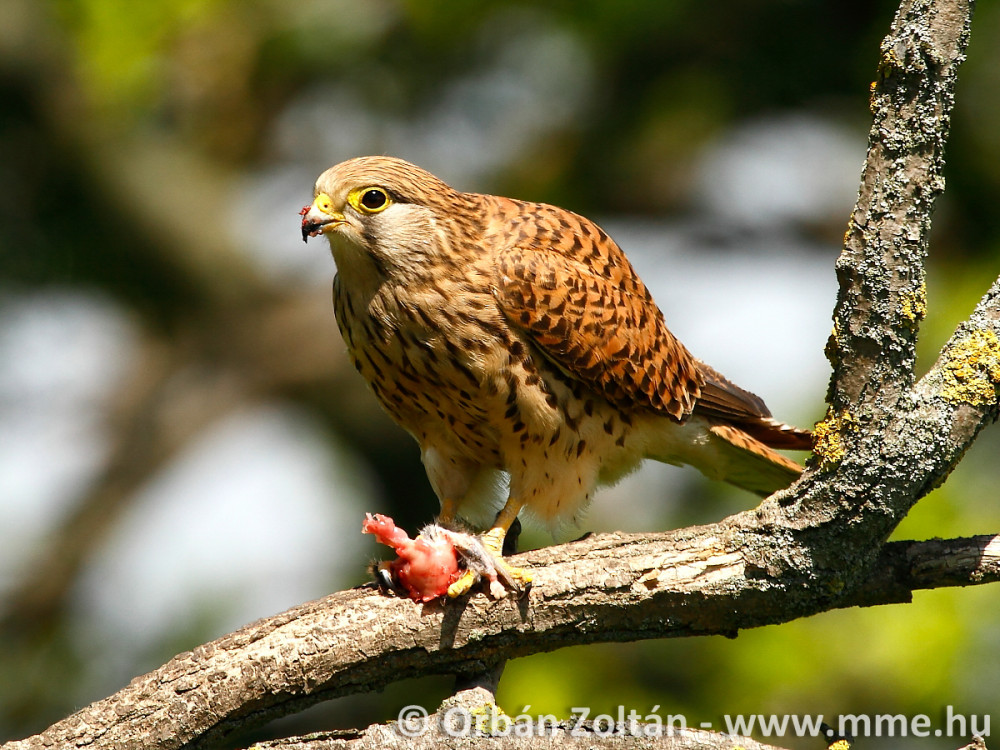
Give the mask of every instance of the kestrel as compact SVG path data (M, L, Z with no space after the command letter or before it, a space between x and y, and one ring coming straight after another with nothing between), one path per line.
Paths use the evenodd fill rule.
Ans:
M441 502L440 525L455 524L458 514L477 501L498 470L509 476L509 493L493 525L480 539L504 568L504 580L527 583L530 576L499 561L505 535L523 508L550 524L572 518L588 504L596 487L614 482L647 458L677 465L690 464L708 476L765 496L792 483L802 467L773 449L812 449L810 433L775 421L760 397L741 389L695 357L668 331L661 311L617 244L591 220L555 206L455 190L425 170L398 158L358 157L331 167L316 180L313 204L302 210L302 239L322 234L328 238L337 269L333 285L334 313L351 359L390 416L417 439L428 478ZM476 580L471 570L447 590L452 597L465 593Z

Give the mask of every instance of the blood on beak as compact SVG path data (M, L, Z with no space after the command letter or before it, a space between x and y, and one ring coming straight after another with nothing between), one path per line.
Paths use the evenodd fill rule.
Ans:
M344 216L333 209L333 203L329 196L321 193L316 198L312 204L301 209L300 214L302 218L301 228L303 241L308 241L308 237L314 237L329 231L346 222Z

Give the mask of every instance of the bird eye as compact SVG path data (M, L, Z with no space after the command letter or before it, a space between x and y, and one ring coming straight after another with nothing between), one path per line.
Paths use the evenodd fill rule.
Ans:
M389 198L386 192L379 188L368 188L360 194L359 202L362 207L370 212L375 212L384 209L388 204Z

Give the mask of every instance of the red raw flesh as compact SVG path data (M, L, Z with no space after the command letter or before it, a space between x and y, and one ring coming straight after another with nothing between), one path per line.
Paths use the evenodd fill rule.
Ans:
M391 518L378 514L367 514L361 532L373 534L379 542L395 549L398 557L389 567L395 581L408 592L411 599L420 602L427 602L446 594L449 585L457 579L460 573L455 548L444 534L429 540L421 535L412 541L403 529L397 527Z

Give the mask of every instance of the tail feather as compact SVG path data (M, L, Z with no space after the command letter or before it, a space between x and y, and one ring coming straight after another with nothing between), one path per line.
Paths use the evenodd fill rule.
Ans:
M721 480L764 497L788 486L800 476L802 468L799 464L774 450L762 441L748 432L743 425L717 424L708 428L721 463L717 469ZM774 421L773 432L779 435L786 426ZM794 428L788 428L790 436L805 433ZM793 445L778 447L799 447L797 443ZM810 435L808 447L812 447ZM766 436L773 437L769 431Z
M700 374L704 380L699 398L695 406L695 413L704 417L714 423L731 423L765 445L776 449L813 450L813 439L811 433L780 422L774 419L766 405L760 397L736 385L705 363L698 361L697 366Z
M736 423L739 430L749 435L770 448L788 450L804 450L811 451L814 446L814 439L811 431L801 429L778 421L771 418L763 418L756 420L740 421Z

